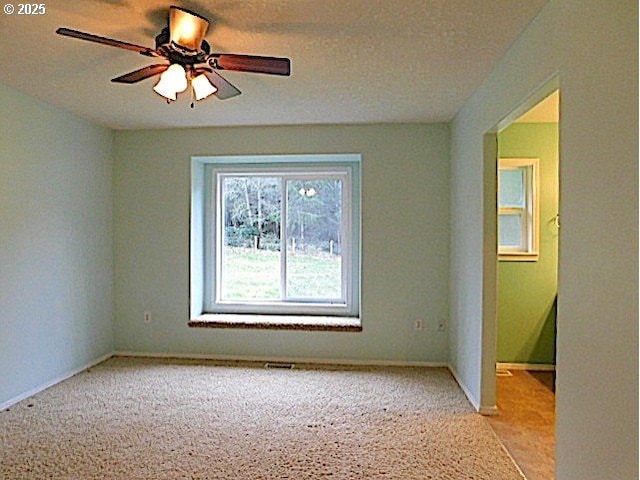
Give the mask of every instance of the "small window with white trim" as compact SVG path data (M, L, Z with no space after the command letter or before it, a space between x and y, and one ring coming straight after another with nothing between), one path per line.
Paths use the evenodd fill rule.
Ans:
M499 260L506 261L536 261L538 257L538 218L539 214L538 197L538 170L539 160L532 158L501 158L498 162L498 252Z
M238 314L265 315L260 322L268 324L270 315L278 315L278 322L282 321L282 315L308 316L311 323L316 316L321 323L328 317L357 317L359 313L359 246L360 240L359 155L317 155L283 156L222 157L193 158L192 217L192 318L209 314Z

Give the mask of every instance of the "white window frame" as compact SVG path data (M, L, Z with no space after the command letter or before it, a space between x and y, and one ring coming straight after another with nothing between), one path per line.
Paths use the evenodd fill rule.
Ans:
M539 158L499 158L498 163L498 172L506 170L520 170L524 172L525 190L525 208L499 206L499 184L498 188L498 225L501 214L519 215L525 219L522 223L522 235L523 243L518 246L501 246L499 242L500 238L498 234L498 257L499 261L537 261L539 257ZM498 184L500 177L498 174Z
M360 154L339 154L333 155L305 155L192 157L191 252L190 319L213 314L291 315L306 316L317 316L320 322L323 317L359 317L360 306ZM304 299L290 299L285 302L253 301L243 302L221 301L219 293L220 239L220 229L216 223L220 216L222 200L219 196L218 181L226 176L257 175L283 176L290 180L297 178L333 178L340 177L343 181L343 207L342 217L344 238L342 242L342 298L335 301ZM284 253L281 257L282 264L286 262Z

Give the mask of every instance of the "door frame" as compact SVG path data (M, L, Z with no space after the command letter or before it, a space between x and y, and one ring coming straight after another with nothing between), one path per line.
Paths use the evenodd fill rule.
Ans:
M480 413L490 415L497 414L496 399L496 382L495 373L497 358L497 336L498 332L497 309L497 268L498 264L497 243L497 176L498 154L498 134L556 90L560 90L560 76L556 74L545 82L516 106L511 112L485 133L483 140L483 259L482 290L482 346L480 388ZM561 254L561 233L559 233L558 259ZM558 292L557 312L560 312L561 297ZM556 359L556 372L560 368ZM561 133L561 117L558 124ZM558 145L560 151L561 134Z

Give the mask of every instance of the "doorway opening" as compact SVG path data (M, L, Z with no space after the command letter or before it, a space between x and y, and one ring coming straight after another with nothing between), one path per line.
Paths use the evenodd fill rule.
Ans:
M555 460L555 386L559 232L560 228L559 201L559 90L555 88L529 110L500 125L497 132L497 255L495 304L496 312L496 398L497 414L489 422L529 480L550 480L554 478Z

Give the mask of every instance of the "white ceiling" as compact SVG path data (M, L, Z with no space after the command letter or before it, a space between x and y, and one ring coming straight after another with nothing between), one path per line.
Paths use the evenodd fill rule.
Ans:
M243 92L241 96L222 101L212 97L189 109L189 95L185 92L170 106L151 90L156 80L148 79L134 85L114 84L109 79L156 62L134 52L56 35L54 31L61 26L154 48L154 37L166 23L170 1L152 0L47 0L45 15L0 15L0 82L67 110L96 123L118 129L208 126L394 122L428 122L449 121L547 0L206 0L173 2L209 18L211 25L206 38L216 52L290 57L292 64L292 76L281 77L234 72L220 73Z

